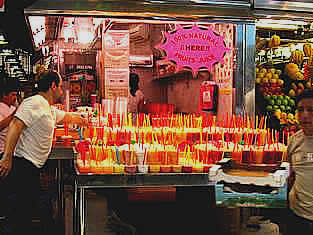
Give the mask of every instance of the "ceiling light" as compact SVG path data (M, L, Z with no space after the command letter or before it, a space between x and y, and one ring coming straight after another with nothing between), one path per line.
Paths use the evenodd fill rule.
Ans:
M259 28L277 29L296 30L298 29L298 26L296 25L286 25L282 24L266 23L256 23L256 27Z

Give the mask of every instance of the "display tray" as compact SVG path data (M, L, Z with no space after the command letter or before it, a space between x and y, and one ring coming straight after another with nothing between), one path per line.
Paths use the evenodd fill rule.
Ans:
M269 174L269 172L263 171L256 171L244 169L227 169L223 170L225 174L226 174L234 176L244 176L261 177L267 177Z
M235 169L241 169L247 171L258 171L269 172L273 173L274 172L278 169L280 168L280 164L246 164L244 163L236 164L232 162L232 168Z
M79 187L127 187L150 186L206 186L210 185L208 178L208 173L145 173L138 173L130 174L132 173L119 174L115 173L111 174L102 174L84 173L80 173L75 166L76 174L76 182Z
M248 184L261 186L282 187L287 181L289 173L289 164L284 162L277 168L273 169L273 171L257 170L252 170L248 168L247 169L239 168L233 168L232 164L230 159L221 163L210 168L209 175L209 179L217 183L221 182L230 183Z

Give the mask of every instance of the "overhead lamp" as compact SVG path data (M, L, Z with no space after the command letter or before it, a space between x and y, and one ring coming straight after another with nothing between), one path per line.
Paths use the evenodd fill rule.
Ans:
M0 55L7 56L16 55L11 51L13 50L7 49L2 49L2 51L0 51Z
M3 32L1 30L0 32L0 45L8 44L8 42L5 38L5 36Z
M298 26L296 25L288 25L273 23L256 23L256 27L258 28L277 29L294 30L297 30L298 28Z

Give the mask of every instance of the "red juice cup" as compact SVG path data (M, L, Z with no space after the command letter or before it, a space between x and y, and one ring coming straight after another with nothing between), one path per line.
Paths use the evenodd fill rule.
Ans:
M234 148L234 151L232 153L232 161L233 161L238 164L241 162L242 158L242 147L237 144L236 144Z
M277 162L277 164L281 162L282 161L283 151L282 151L277 150L276 152L275 150L274 160L276 164Z
M263 156L263 163L266 164L275 164L275 152L272 150L265 150Z
M253 152L251 148L252 147L246 146L245 146L242 152L242 154L241 163L248 164L252 163L253 161Z
M257 146L254 148L253 155L253 163L256 164L262 164L263 162L264 151L264 147L262 146Z

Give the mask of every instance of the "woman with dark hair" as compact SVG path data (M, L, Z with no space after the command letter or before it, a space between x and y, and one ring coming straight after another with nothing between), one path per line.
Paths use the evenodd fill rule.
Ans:
M2 90L0 96L0 152L1 154L4 150L4 145L6 136L8 131L8 127L10 123L13 118L16 111L16 105L17 95L19 88L19 82L16 78L5 76L2 79L1 83Z
M144 100L144 96L143 92L139 89L139 78L138 74L134 73L131 73L129 79L129 83L130 93L128 97L128 112L135 113L139 112L143 112Z

